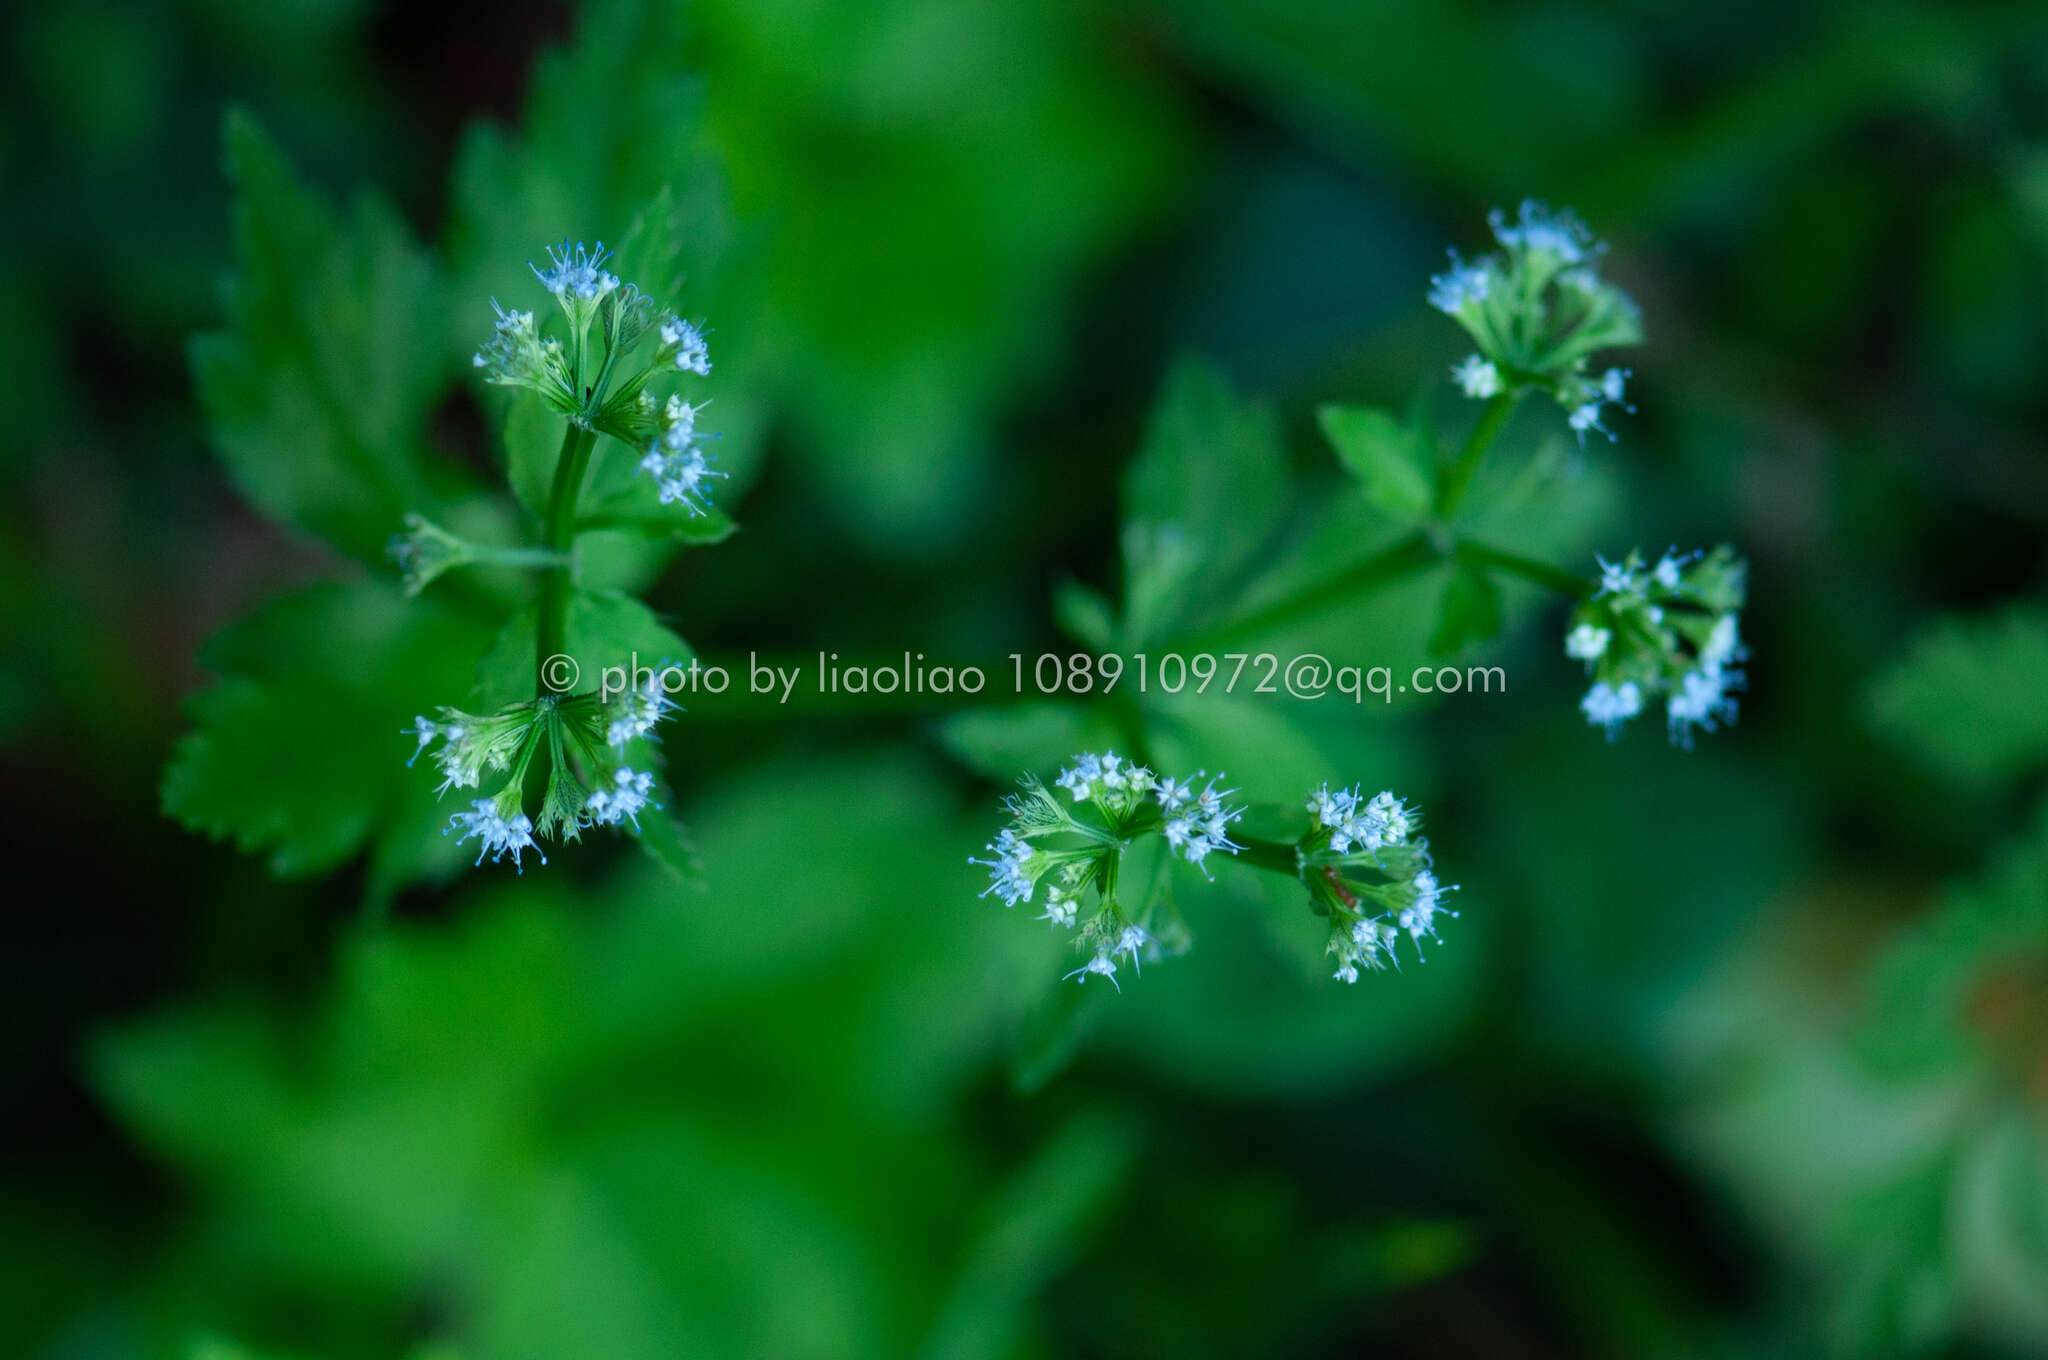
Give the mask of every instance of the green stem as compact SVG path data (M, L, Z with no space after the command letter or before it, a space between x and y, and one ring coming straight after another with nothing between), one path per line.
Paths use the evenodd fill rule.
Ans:
M1232 860L1250 867L1282 874L1290 878L1298 878L1302 869L1298 847L1290 842L1276 842L1247 838Z
M568 425L558 458L545 525L545 549L567 560L573 546L576 526L576 503L596 438L593 432L572 421ZM549 571L543 578L536 627L536 693L544 696L553 692L542 673L549 658L565 651L567 607L571 582L569 570Z
M1579 576L1537 560L1470 542L1458 542L1452 553L1460 563L1479 568L1488 568L1516 576L1576 600L1588 599L1593 589L1593 583Z
M477 565L543 569L566 567L570 560L569 555L550 548L523 547L499 547L471 545L469 561Z
M1510 393L1501 393L1490 399L1457 459L1447 471L1440 485L1436 508L1437 519L1447 520L1460 506L1485 455L1504 426L1515 405L1516 397Z

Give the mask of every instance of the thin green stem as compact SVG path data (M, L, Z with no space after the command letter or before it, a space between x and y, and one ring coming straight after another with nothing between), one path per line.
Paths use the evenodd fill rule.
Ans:
M1299 878L1301 870L1300 854L1296 845L1290 842L1276 842L1247 837L1233 861L1258 869L1282 874L1290 878Z
M1490 399L1457 459L1446 472L1440 485L1436 508L1437 519L1446 520L1459 508L1484 457L1508 420L1516 401L1515 394L1503 392Z
M550 548L526 547L497 547L471 544L469 561L477 565L541 569L566 568L571 556Z
M576 525L576 503L597 436L573 421L567 427L554 475L545 527L545 549L566 559L573 548ZM549 571L543 578L536 627L536 694L552 694L545 675L548 659L565 651L567 607L571 585L569 570Z
M1470 542L1459 542L1453 550L1454 557L1461 563L1480 568L1488 568L1519 577L1575 600L1589 598L1594 587L1592 582L1564 570L1534 559Z

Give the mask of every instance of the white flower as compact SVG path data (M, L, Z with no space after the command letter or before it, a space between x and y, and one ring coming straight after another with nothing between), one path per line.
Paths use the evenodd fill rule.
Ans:
M1333 974L1334 979L1350 984L1355 984L1359 979L1359 971L1354 961L1347 958Z
M1738 704L1726 691L1741 684L1742 674L1716 667L1688 672L1681 680L1679 689L1667 699L1667 721L1671 742L1690 749L1694 725L1708 732L1715 731L1718 723L1735 721Z
M1485 300L1490 289L1490 275L1484 264L1466 264L1452 251L1452 268L1443 274L1432 277L1428 298L1430 305L1445 313L1454 315L1468 304L1476 304Z
M594 302L620 286L620 279L601 268L609 255L600 241L593 252L580 242L572 244L566 240L559 245L547 248L552 267L546 270L530 265L542 285L559 299Z
M1088 975L1100 975L1110 980L1120 993L1120 987L1115 978L1116 967L1109 953L1104 951L1096 954L1085 964L1065 975L1064 978L1077 978L1084 984Z
M1235 854L1242 846L1228 838L1229 827L1244 814L1244 807L1228 805L1225 800L1237 790L1217 790L1215 786L1222 775L1210 777L1204 788L1192 797L1192 805L1181 814L1166 821L1161 831L1171 848L1183 854L1189 863L1202 867L1207 855L1218 850Z
M659 328L660 353L679 370L701 376L708 376L711 369L706 340L702 329L693 323L671 316L663 321Z
M660 437L650 447L638 466L655 479L660 504L683 504L695 515L706 514L710 507L706 482L728 475L710 467L694 425L703 405L693 405L671 395L664 410L666 425Z
M1435 939L1434 918L1439 909L1454 917L1458 914L1441 908L1441 895L1450 889L1442 888L1433 874L1426 869L1416 874L1411 885L1415 894L1413 902L1401 911L1398 917L1399 926L1409 932L1410 938L1418 944L1425 934Z
M665 693L659 671L650 672L644 685L628 691L613 702L613 719L607 728L607 741L612 747L621 748L633 739L649 734L668 712L678 707Z
M1139 951L1150 942L1152 937L1141 927L1132 924L1119 933L1110 951L1112 956L1126 954L1130 956L1134 969L1141 973L1139 962Z
M1687 562L1698 556L1698 552L1682 555L1667 551L1660 559L1650 575L1658 586L1667 591L1677 591L1681 588L1683 569Z
M1059 885L1051 885L1049 889L1046 910L1037 919L1049 920L1056 927L1073 928L1079 905L1078 899L1068 895Z
M986 848L994 857L988 861L969 857L968 863L984 865L991 870L991 884L981 895L997 894L1009 907L1030 900L1034 889L1034 876L1027 864L1035 852L1033 846L1010 829L1004 828Z
M1587 692L1579 706L1590 724L1605 726L1610 740L1617 736L1623 723L1641 712L1642 704L1641 690L1636 681L1626 681L1617 687L1597 681Z
M1382 791L1367 805L1366 814L1376 822L1383 845L1399 846L1407 841L1411 828L1411 814L1402 801L1388 791Z
M1154 794L1163 811L1170 813L1177 812L1191 801L1194 796L1191 780L1176 781L1170 776L1159 781Z
M545 865L546 857L533 842L531 822L523 812L515 813L508 819L503 814L496 799L477 799L472 806L474 811L452 814L450 827L443 834L456 829L464 831L457 844L465 842L472 836L479 837L481 844L476 864L480 866L487 853L495 863L507 853L512 854L517 871L524 873L520 858L523 849L534 849Z
M622 766L615 774L612 788L597 788L588 797L583 814L585 823L595 825L616 825L629 819L638 830L637 815L650 804L653 779L651 773L637 772Z
M1506 249L1553 255L1563 264L1574 265L1584 260L1590 251L1597 249L1590 231L1570 210L1553 212L1541 202L1529 198L1520 204L1517 223L1509 225L1504 212L1496 208L1488 217L1497 241Z
M1641 585L1634 564L1626 558L1621 563L1610 563L1596 555L1596 560L1602 570L1599 585L1594 596L1595 600L1610 594L1622 594L1633 595L1641 593Z
M1055 781L1057 786L1068 790L1075 804L1087 801L1094 793L1094 783L1104 780L1104 757L1091 753L1084 753L1076 758L1076 763L1061 773ZM1108 760L1114 762L1117 758L1111 753Z
M1503 386L1497 367L1474 353L1452 368L1452 378L1468 398L1487 399L1499 394Z
M1743 658L1747 654L1740 641L1738 617L1730 612L1719 617L1700 653L1700 665L1703 670L1717 673L1729 663Z
M1568 657L1585 661L1590 664L1606 652L1612 637L1611 631L1588 623L1581 623L1566 636L1565 650Z

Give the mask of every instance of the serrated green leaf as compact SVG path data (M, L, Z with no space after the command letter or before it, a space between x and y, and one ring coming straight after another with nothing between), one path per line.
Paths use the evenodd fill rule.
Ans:
M1138 650L1213 612L1242 581L1274 527L1287 491L1286 461L1272 407L1240 397L1221 373L1195 361L1183 361L1172 371L1154 411L1143 447L1125 477L1123 547L1125 563L1124 641Z
M322 584L280 599L238 623L209 644L202 657L223 679L190 700L193 730L178 741L163 781L163 809L189 828L232 841L244 852L265 854L278 875L297 877L326 871L370 849L385 890L457 858L439 842L433 778L405 764L411 751L403 732L416 714L460 696L483 633L471 619L426 600L410 601L383 583Z
M1929 765L1958 781L1981 783L2021 775L2048 759L2048 611L2031 603L1977 619L1951 619L1938 625L1916 643L1907 657L1872 685L1868 703L1875 724Z
M1499 633L1502 621L1501 595L1489 574L1470 565L1459 565L1446 581L1435 626L1429 644L1431 652L1440 656L1454 654L1469 643L1491 639Z
M451 482L450 470L430 467L423 453L425 420L455 371L437 330L444 295L432 265L388 208L373 200L359 202L346 228L299 181L276 147L247 115L235 113L226 121L227 162L236 190L236 273L224 292L228 326L193 339L189 356L216 447L238 489L266 515L327 539L355 556L376 561L407 510L431 513L442 500L437 483Z
M1413 524L1428 515L1432 502L1432 452L1416 429L1375 408L1325 404L1317 410L1319 425L1346 470L1357 480L1369 501L1404 524Z

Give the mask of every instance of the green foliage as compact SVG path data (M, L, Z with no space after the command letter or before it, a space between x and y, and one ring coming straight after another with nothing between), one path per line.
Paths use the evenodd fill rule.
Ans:
M201 659L222 678L191 701L194 730L179 741L163 781L163 808L187 826L267 857L278 874L300 878L334 869L367 850L374 893L385 893L416 875L446 873L460 858L440 833L446 818L436 812L432 781L404 766L402 733L418 708L421 691L461 692L485 636L466 615L431 601L408 601L395 587L380 584L319 584L281 598L215 638Z
M1874 683L1869 694L1869 711L1880 728L1930 767L1956 781L1979 784L2020 774L2048 759L2048 705L2043 702L2043 685L2048 676L2048 612L2035 605L2018 605L1980 619L1943 621L1917 640L1907 655Z
M1403 424L1385 412L1370 408L1325 404L1316 413L1323 432L1346 470L1359 481L1369 502L1399 522L1415 523L1427 515L1434 501L1435 448L1425 426Z
M197 338L190 347L193 371L220 452L239 490L269 516L329 540L357 557L375 561L406 510L431 511L453 481L447 471L430 468L423 455L424 420L454 374L436 329L446 312L441 280L390 209L369 198L359 204L346 227L299 182L275 146L246 114L228 119L226 161L237 188L236 240L239 271L223 294L230 328Z

